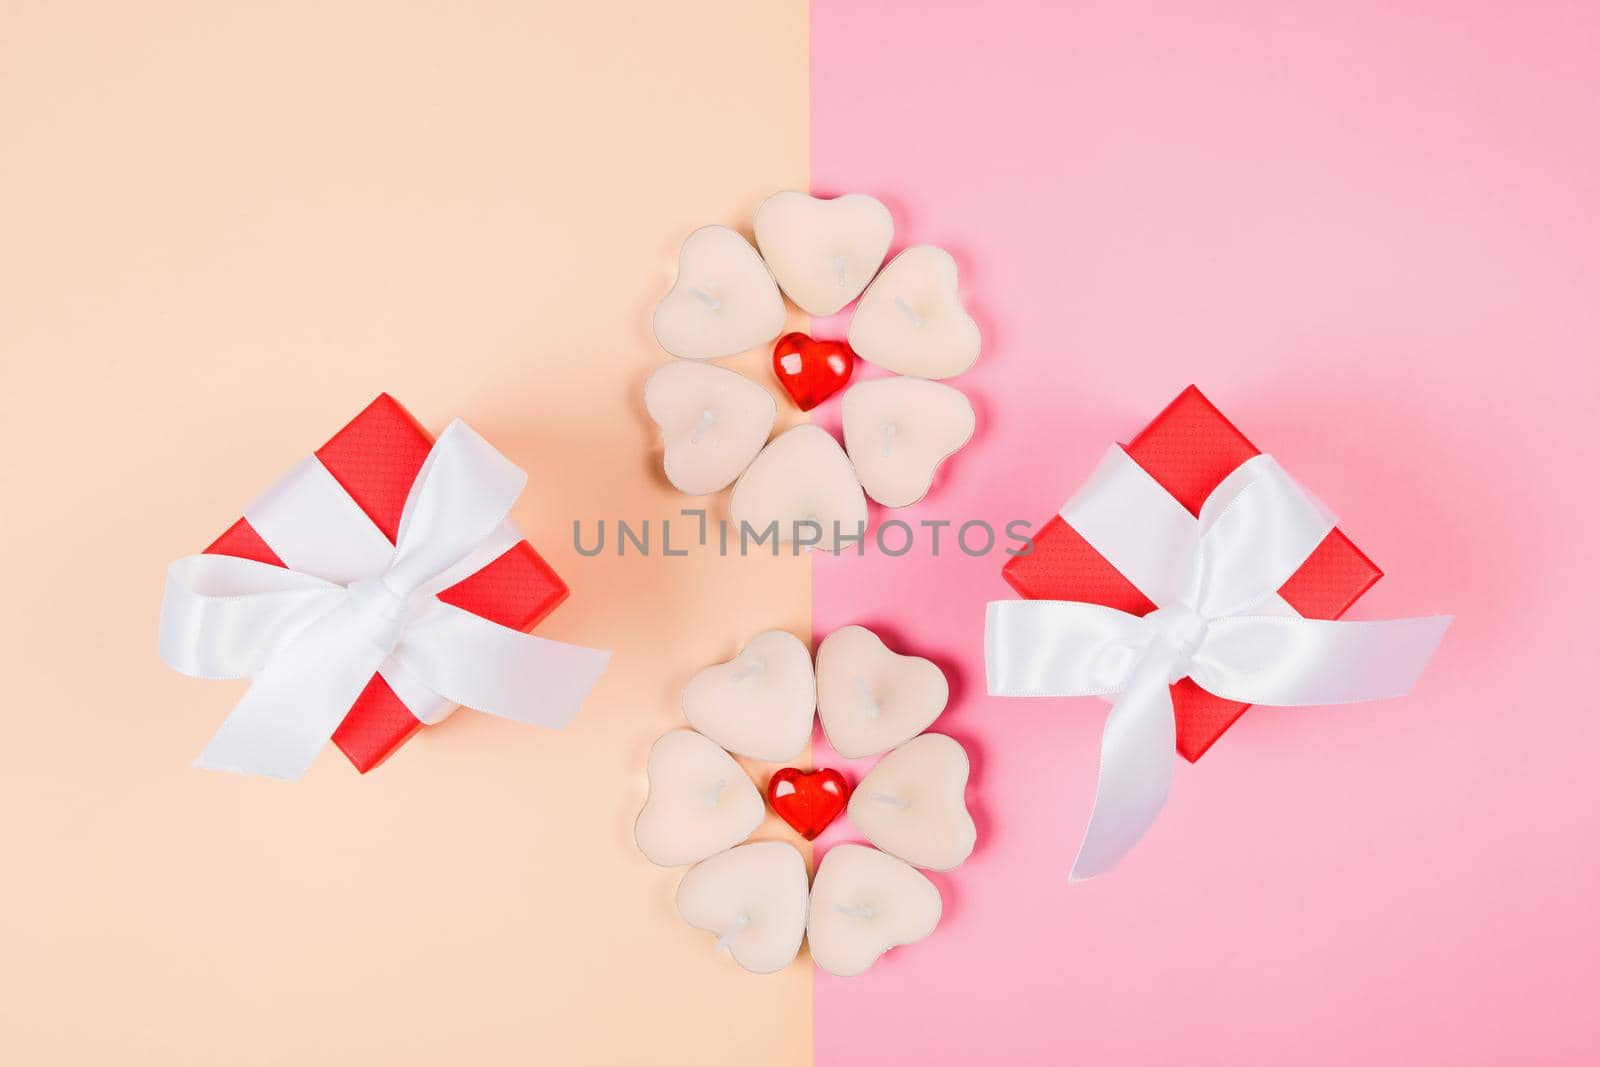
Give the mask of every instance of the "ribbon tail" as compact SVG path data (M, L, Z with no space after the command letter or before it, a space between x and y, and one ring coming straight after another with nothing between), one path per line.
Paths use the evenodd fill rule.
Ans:
M1448 615L1373 621L1333 621L1255 616L1235 616L1211 622L1204 642L1190 665L1190 674L1199 686L1226 699L1271 706L1296 706L1352 703L1397 697L1409 692L1435 651L1452 620Z
M1111 710L1102 738L1100 768L1093 811L1069 878L1076 883L1108 873L1132 849L1158 817L1168 796L1174 771L1176 728L1168 678L1169 666L1161 656L1145 656Z
M384 652L369 642L351 633L345 611L332 611L315 622L284 648L255 680L195 762L197 767L292 780L300 779L383 662Z
M394 658L430 688L452 702L512 721L558 729L571 722L608 664L611 652L554 641L517 631L435 600L425 614L412 623L394 652Z

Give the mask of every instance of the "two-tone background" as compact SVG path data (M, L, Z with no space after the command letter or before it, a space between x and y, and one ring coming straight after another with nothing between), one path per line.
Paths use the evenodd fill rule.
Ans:
M114 4L15 0L0 10L0 556L6 601L0 611L0 1061L12 1064L1474 1064L1594 1062L1600 958L1600 809L1593 780L1600 721L1587 670L1596 636L1592 422L1600 347L1600 10L1587 3L1205 4L868 2ZM571 548L573 519L666 517L683 502L661 481L639 389L662 357L646 327L682 236L708 221L746 227L760 198L779 188L873 192L895 211L899 243L942 243L957 255L987 349L961 384L976 400L980 434L908 519L1044 519L1099 457L1192 381L1341 515L1341 525L1388 572L1357 617L1452 611L1460 618L1415 696L1395 704L1251 713L1179 781L1162 822L1114 877L1068 888L1065 873L1092 796L1101 704L988 700L982 692L982 603L1008 594L996 558L583 559ZM206 544L253 494L385 389L434 427L465 416L533 476L517 516L574 590L540 633L617 648L612 671L572 730L550 735L463 712L363 779L331 748L298 787L188 769L239 687L178 678L155 659L155 619L165 561ZM630 845L648 743L680 720L674 697L687 676L764 627L819 633L858 620L947 667L955 696L942 726L969 746L980 847L966 867L938 878L947 914L934 937L845 982L797 964L775 977L746 976L673 914L676 873L655 870ZM764 376L761 352L734 364Z

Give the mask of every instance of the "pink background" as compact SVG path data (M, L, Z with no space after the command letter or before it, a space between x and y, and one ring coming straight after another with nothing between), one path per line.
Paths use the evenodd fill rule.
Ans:
M1384 705L1250 713L1197 766L1182 766L1167 813L1113 877L1069 888L1065 875L1092 798L1101 703L987 700L980 657L983 602L1010 595L995 559L818 560L814 571L816 633L861 620L949 667L957 686L943 727L972 749L980 849L963 869L938 879L948 910L938 934L849 982L816 976L816 1062L1230 1064L1594 1062L1600 1037L1599 808L1591 781L1600 721L1583 666L1594 659L1594 449L1585 431L1598 396L1600 12L1594 5L1374 4L1187 4L971 4L816 0L813 17L813 179L817 195L870 190L895 210L900 242L938 242L956 251L987 348L960 383L977 401L982 429L927 502L900 517L1043 521L1112 441L1127 438L1191 380L1340 513L1344 529L1388 572L1355 617L1453 611L1460 617L1416 694Z

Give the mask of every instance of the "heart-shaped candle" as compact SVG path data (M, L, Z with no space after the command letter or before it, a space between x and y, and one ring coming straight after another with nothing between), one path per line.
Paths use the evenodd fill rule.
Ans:
M692 726L729 751L760 760L778 762L797 758L810 739L816 702L815 681L810 653L803 641L786 631L774 630L755 635L732 660L704 668L693 677L683 692L682 703L685 717Z
M923 734L901 745L880 760L859 783L848 806L851 822L875 845L915 866L941 871L953 869L965 860L974 847L977 832L963 799L971 765L965 751L958 742L941 734Z
M829 201L786 190L767 198L757 211L754 227L757 245L780 286L799 307L816 317L834 314L859 295L881 265L893 238L893 221L886 207L872 196L851 193Z
M922 378L947 378L971 368L980 351L980 335L976 324L963 308L959 295L956 263L949 253L934 246L915 246L902 252L876 277L861 298L850 324L848 339L853 350L863 358L890 371Z
M774 773L768 784L767 795L773 810L807 840L813 840L844 810L848 794L847 782L839 772L830 768L806 772L787 766Z
M935 931L942 914L942 901L937 889L930 880L903 861L872 848L843 843L829 850L820 864L812 888L807 929L812 958L819 967L832 974L845 977L863 973L888 949L920 940Z
M726 487L747 467L767 441L776 419L776 405L767 390L734 372L717 366L678 360L661 365L645 383L646 411L661 429L664 450L663 461L667 479L682 492L692 495L712 494Z
M809 411L839 391L850 379L855 358L847 343L839 341L818 341L801 332L791 332L779 338L773 349L773 367L775 376L797 406L802 410Z
M976 418L971 403L961 391L939 382L903 377L861 382L847 392L842 402L843 430L847 453L868 496L886 507L904 507L921 500L929 490L938 467L972 438Z
M677 891L677 905L680 915L691 925L717 934L716 949L727 948L735 961L749 971L763 974L777 972L796 958L807 922L807 874L805 861L795 847L783 841L761 841L737 846L699 863L684 876Z
M755 830L765 815L761 798L750 778L730 755L707 738L691 730L681 729L667 732L653 744L647 761L648 796L635 825L635 842L646 857L659 866L675 866L696 862L741 842Z
M692 359L718 359L770 342L781 333L787 315L780 291L767 266L745 238L725 226L705 226L689 235L680 250L676 283L656 307L651 326L660 345L672 355Z
M816 686L818 713L829 742L838 754L850 760L876 755L919 735L942 713L949 699L949 685L941 669L925 658L894 653L868 628L852 625L833 630L820 644L816 658Z
M833 436L816 425L804 424L792 428L770 442L735 484L730 501L730 514L742 538L764 539L764 543L778 544L803 542L830 551L837 551L850 539L859 539L864 533L867 516L865 497L852 465Z

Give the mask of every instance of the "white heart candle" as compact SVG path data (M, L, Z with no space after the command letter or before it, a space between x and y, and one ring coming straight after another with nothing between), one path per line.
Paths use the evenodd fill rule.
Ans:
M819 716L830 744L843 758L856 759L879 754L920 734L942 713L950 697L947 679L937 666L925 658L898 654L889 649L875 633L862 626L847 626L831 632L819 645L816 660L817 701Z
M971 765L963 748L955 740L940 734L922 734L890 752L858 783L847 806L850 820L874 845L916 866L941 871L956 868L970 855L976 841L976 829L963 799Z
M939 466L972 438L976 417L970 402L962 392L942 383L914 378L898 377L859 383L846 392L842 402L843 432L848 455L868 496L886 507L905 507L925 497Z
M707 859L688 871L678 886L677 903L678 912L689 924L717 935L716 949L726 948L736 962L750 972L765 974L781 970L796 958L806 927L808 890L806 863L797 849L785 842L767 841L741 845Z
M770 196L757 211L754 227L755 237L761 253L783 291L804 311L816 316L833 315L861 293L881 265L893 238L893 220L887 208L873 197L854 193L826 201L790 190Z
M772 341L783 331L787 315L777 284L755 249L738 233L724 226L707 226L695 231L685 241L679 253L678 274L674 286L656 306L651 325L659 344L672 355L697 360L723 358Z
M779 543L807 543L834 552L848 539L862 537L867 517L865 498L851 463L832 435L812 424L803 424L786 431L767 445L736 483L730 501L730 514L741 535L748 528L751 539L765 536L774 527Z
M786 631L772 630L754 636L732 660L703 669L693 677L683 692L682 709L690 725L729 751L767 762L785 762L801 755L809 741L816 704L816 688L810 653L803 641Z
M759 825L765 813L764 802L750 778L730 755L710 740L694 731L682 729L663 734L651 748L647 764L648 796L635 825L635 842L648 859L660 866L676 866L698 861L744 841Z
M920 940L935 931L943 908L938 890L925 876L898 859L872 848L844 843L829 850L821 862L812 888L807 929L812 958L817 965L831 974L846 977L863 973L888 949Z
M733 371L708 364L676 361L663 364L645 383L645 409L661 430L664 448L663 461L667 479L683 493L702 496L726 488L749 465L770 436L777 414L776 403L766 389Z
M932 246L914 246L897 255L869 285L853 315L848 334L849 345L860 357L894 372L924 378L946 378L966 371L979 357L980 337L977 325L962 306L959 295L956 263L949 253Z

